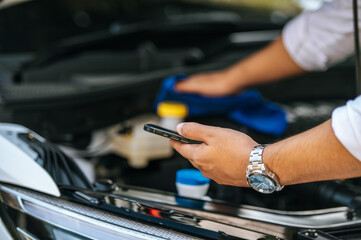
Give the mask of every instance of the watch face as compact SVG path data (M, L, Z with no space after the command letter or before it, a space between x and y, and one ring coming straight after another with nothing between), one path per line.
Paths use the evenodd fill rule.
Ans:
M262 193L271 193L275 191L276 187L275 183L272 180L272 179L266 176L262 175L255 174L250 176L249 175L248 181L250 186L257 191L261 192Z

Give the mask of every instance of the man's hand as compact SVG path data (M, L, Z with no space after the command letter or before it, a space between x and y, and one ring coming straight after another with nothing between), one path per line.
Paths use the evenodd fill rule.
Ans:
M238 93L240 88L240 76L233 74L230 70L226 69L221 71L209 73L203 73L190 76L187 80L177 82L175 86L176 90L180 92L184 92L197 94L205 96L214 97L218 97L230 95Z
M182 124L179 124L177 128L178 133L185 137L204 142L201 144L184 144L170 139L170 143L172 147L191 162L193 166L200 170L204 176L218 182L216 183L237 186L248 186L246 178L246 168L248 164L250 153L254 146L259 145L255 141L248 136L240 132L229 129L208 126L195 123L186 123Z

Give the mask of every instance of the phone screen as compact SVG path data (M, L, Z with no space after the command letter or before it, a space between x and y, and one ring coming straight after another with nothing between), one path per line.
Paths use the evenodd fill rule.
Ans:
M168 138L184 143L189 144L201 144L202 142L200 141L189 139L182 136L175 131L163 128L154 124L145 124L144 126L144 130L148 132L152 133Z

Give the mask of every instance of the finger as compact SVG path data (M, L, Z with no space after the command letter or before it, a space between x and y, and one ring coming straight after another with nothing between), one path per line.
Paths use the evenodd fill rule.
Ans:
M181 123L177 125L177 132L181 135L187 138L189 138L195 140L201 141L207 144L207 143L213 136L216 129L215 127L200 124L196 123L189 122L185 123Z
M172 147L185 158L189 160L194 167L199 168L197 164L194 160L194 156L196 155L196 152L201 150L201 145L199 144L185 144L174 140L170 140L169 142Z
M193 77L191 77L187 79L182 81L178 81L175 85L176 92L177 91L182 92L186 92L197 93L199 89L199 84L197 84L197 78Z

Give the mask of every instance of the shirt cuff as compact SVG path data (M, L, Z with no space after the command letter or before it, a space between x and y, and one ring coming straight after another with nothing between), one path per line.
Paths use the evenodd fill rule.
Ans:
M348 151L356 158L361 161L361 111L360 107L361 101L361 97L359 97L354 101L349 101L345 106L339 107L334 110L332 114L332 127L335 134L337 138Z

